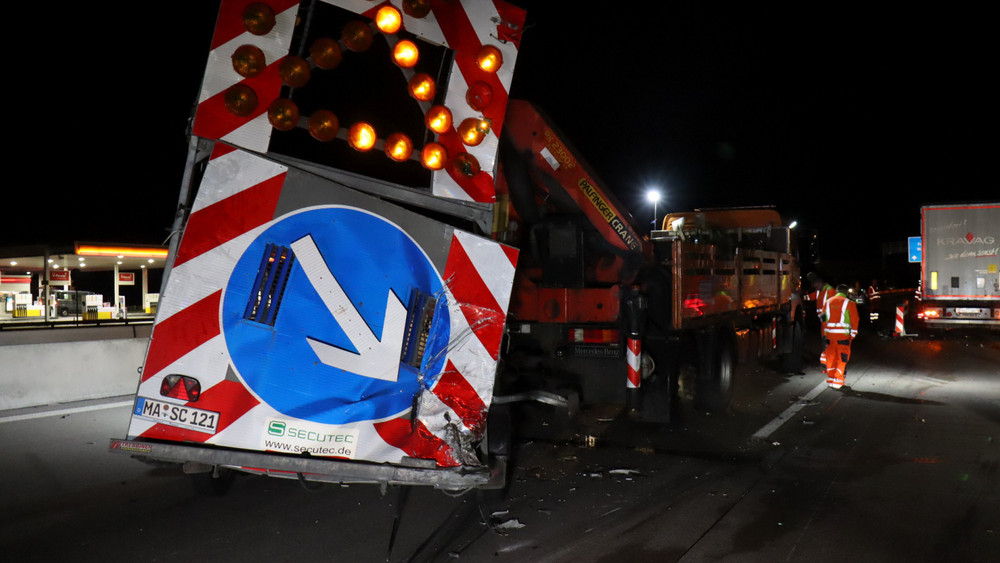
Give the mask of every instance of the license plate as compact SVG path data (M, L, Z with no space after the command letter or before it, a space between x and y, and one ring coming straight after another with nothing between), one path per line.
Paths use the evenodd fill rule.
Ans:
M985 310L978 308L956 308L956 313L958 316L969 317L985 317Z
M138 397L133 415L138 418L206 433L213 434L217 432L220 413L166 402L144 397Z

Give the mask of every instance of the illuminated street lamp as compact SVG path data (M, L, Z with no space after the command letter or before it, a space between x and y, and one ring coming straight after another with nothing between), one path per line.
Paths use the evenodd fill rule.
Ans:
M654 189L647 190L646 196L649 201L653 203L654 209L652 224L652 230L656 230L657 220L657 204L661 198L661 194L658 190Z

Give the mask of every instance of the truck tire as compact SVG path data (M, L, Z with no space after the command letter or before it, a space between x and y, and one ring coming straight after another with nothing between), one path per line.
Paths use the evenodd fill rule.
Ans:
M729 339L725 337L725 331L706 334L699 339L699 358L698 381L696 389L695 402L696 407L711 413L722 413L728 408L732 395L735 367L735 359Z
M788 339L787 346L787 351L781 354L779 358L779 369L788 374L803 375L803 339L804 321L802 313L798 312L792 322L788 323L784 326L784 331L783 338Z

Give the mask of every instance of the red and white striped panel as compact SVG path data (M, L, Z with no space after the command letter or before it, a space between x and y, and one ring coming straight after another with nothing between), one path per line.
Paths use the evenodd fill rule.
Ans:
M431 13L420 19L403 14L403 28L431 43L443 45L455 51L444 104L452 110L454 123L452 131L440 135L438 139L447 149L450 157L465 151L477 158L483 172L471 178L450 171L437 171L432 176L432 192L435 196L489 203L495 201L494 172L498 147L498 136L502 128L510 85L525 17L525 11L499 0L433 0ZM241 15L247 5L257 0L223 0L208 62L193 130L194 134L204 138L217 139L258 152L267 152L272 129L266 115L267 107L280 95L281 83L277 68L282 59L288 55L298 4L293 0L269 0L278 20L273 30L265 36L257 36L243 30ZM260 75L245 80L233 69L231 57L238 47L250 43L262 49L269 65ZM229 88L240 83L253 87L258 96L257 110L248 117L236 117L224 108L224 94ZM492 120L492 129L486 140L476 146L464 146L454 128L468 117L486 117ZM328 3L371 18L381 6L391 2L399 8L401 1L375 2L368 0L322 0ZM496 73L488 73L479 69L475 61L478 50L487 43L501 50L504 63ZM473 110L465 99L469 86L477 82L485 82L493 90L493 100L484 111Z

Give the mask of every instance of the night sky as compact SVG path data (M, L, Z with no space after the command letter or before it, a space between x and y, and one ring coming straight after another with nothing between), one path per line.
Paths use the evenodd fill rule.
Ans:
M596 7L615 4L516 0L529 14L510 95L538 103L644 227L652 220L652 206L642 198L647 188L658 187L664 194L658 212L703 207L772 205L821 237L832 256L878 260L882 243L919 235L919 205L997 199L1000 189L991 174L996 148L997 88L989 77L996 69L985 8L903 5L898 10L861 3L763 5L759 3L655 2L630 4L622 13ZM77 11L53 25L56 32L30 44L39 59L21 59L21 101L13 121L24 136L15 151L20 167L27 167L29 182L8 182L4 208L28 206L34 213L5 213L0 246L81 240L161 244L171 224L185 159L187 119L198 92L218 1L184 0L170 10L137 8L114 15L105 10Z

